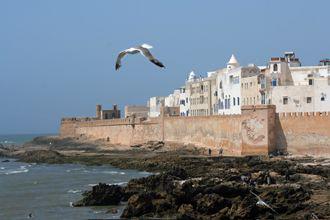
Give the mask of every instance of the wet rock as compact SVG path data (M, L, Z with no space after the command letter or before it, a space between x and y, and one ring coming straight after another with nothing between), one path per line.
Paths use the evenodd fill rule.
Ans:
M121 187L117 185L110 185L102 183L97 184L99 185L93 186L93 187L91 191L86 191L88 192L83 193L84 198L81 200L73 204L73 206L97 206L114 205L118 205L123 197L123 191Z
M63 163L64 161L64 156L56 151L50 150L36 150L32 151L27 151L22 154L18 155L19 160L24 162L31 163Z
M10 160L6 159L6 160L1 161L3 162L10 162Z

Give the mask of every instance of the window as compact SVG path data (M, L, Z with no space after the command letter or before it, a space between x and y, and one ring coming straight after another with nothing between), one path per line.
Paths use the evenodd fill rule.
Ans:
M240 105L240 99L241 98L237 97L237 105Z
M266 101L265 94L262 94L261 99L261 104L266 104Z
M233 104L235 107L236 104L236 100L234 96L233 98Z
M278 71L278 65L276 64L273 65L273 69L274 73L276 71Z
M309 79L308 83L309 85L313 85L313 79Z
M321 101L325 101L325 97L323 95L321 98Z
M255 105L255 97L253 97L253 102Z
M241 83L241 87L243 88L243 83Z
M252 82L250 82L250 87L252 87Z
M287 105L288 103L288 97L283 97L283 105Z
M307 103L311 103L312 101L312 97L307 97Z
M277 86L277 80L276 79L272 79L272 83L271 81L272 86Z
M219 86L220 89L222 89L222 81L220 81Z
M230 83L233 83L233 75L230 75L229 78Z

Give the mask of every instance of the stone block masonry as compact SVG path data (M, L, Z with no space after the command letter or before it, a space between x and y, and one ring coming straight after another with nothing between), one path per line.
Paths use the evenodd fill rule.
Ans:
M217 154L221 146L225 153L231 155L264 155L275 149L269 140L275 139L270 135L276 135L268 130L273 127L268 125L275 124L275 117L268 117L275 112L275 106L267 105L269 106L247 106L242 109L242 114L238 115L224 116L220 115L212 116L196 116L192 117L170 116L162 115L156 118L152 118L142 121L138 118L132 118L105 120L99 120L92 118L78 118L62 119L60 133L62 137L78 137L82 135L90 139L100 139L109 140L110 143L121 145L132 145L144 143L148 141L162 141L179 144L193 144L200 147L210 148Z

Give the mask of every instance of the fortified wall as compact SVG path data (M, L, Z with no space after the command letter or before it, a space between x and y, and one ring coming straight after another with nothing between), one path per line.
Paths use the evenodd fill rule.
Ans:
M276 130L276 146L283 151L286 151L295 155L312 155L317 156L330 157L330 116L329 112L298 112L293 113L278 113L276 116L275 126Z
M61 137L79 137L83 135L90 139L101 139L108 140L111 144L126 145L132 145L144 143L151 141L164 141L169 143L184 144L193 144L197 146L211 148L216 153L221 147L226 155L265 155L278 150L295 154L305 155L306 154L318 156L330 156L330 115L327 113L304 113L276 114L274 105L260 105L256 106L242 106L242 115L234 115L194 116L189 117L175 116L167 116L162 113L160 117L144 120L140 118L133 118L102 120L95 118L72 118L62 119L60 133Z
M132 145L144 143L150 141L162 141L179 144L193 144L197 146L211 148L217 153L220 147L224 150L224 153L232 155L267 154L275 150L274 140L274 132L270 131L275 125L275 106L267 105L269 106L247 106L242 109L242 114L226 116L219 115L211 116L195 116L191 117L171 116L167 116L162 113L160 117L143 120L139 118L128 118L122 119L100 120L93 118L76 118L62 119L60 133L62 137L78 137L82 135L90 139L101 139L108 140L111 144L126 145Z

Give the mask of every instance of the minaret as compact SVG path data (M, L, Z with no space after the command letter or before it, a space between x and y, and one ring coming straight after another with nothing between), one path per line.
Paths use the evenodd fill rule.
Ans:
M234 55L233 53L230 59L227 64L227 70L230 70L240 66L240 65L237 60L235 56Z

